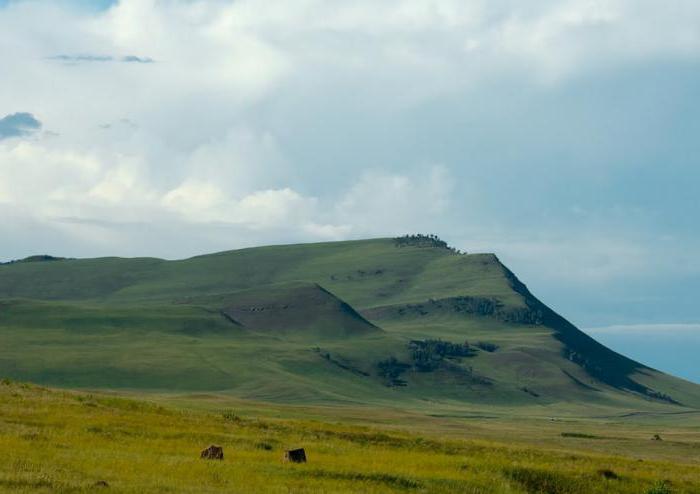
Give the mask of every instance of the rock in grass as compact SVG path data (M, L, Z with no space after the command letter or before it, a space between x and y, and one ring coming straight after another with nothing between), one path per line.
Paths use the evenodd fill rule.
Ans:
M610 479L615 480L619 479L619 476L613 471L609 469L601 469L597 471L599 475L606 479Z
M284 457L284 461L288 462L299 463L306 463L307 460L304 448L299 448L297 449L289 450L285 451Z
M210 445L209 447L203 450L200 455L200 459L210 459L223 460L224 456L222 447L215 445Z
M93 485L94 488L108 488L109 486L108 482L103 480L96 481Z

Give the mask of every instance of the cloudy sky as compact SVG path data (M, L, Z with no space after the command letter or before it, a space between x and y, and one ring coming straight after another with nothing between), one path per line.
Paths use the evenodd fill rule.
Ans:
M78 1L0 0L0 260L40 253L69 256L146 255L174 258L258 244L345 239L419 232L436 233L464 251L494 251L545 301L583 327L700 322L700 246L698 186L700 182L700 3L695 0L537 0L400 0L343 2L307 0L166 0Z

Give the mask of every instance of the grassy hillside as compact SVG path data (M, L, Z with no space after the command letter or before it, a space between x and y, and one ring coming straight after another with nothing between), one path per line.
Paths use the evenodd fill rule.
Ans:
M617 354L595 342L535 298L520 281L491 254L460 254L433 239L389 239L264 247L219 253L178 261L109 258L78 260L35 259L0 266L0 375L65 387L136 389L154 391L215 391L245 398L290 403L363 403L383 406L396 403L417 410L451 410L476 404L495 407L515 406L557 414L573 402L581 415L606 410L665 412L700 408L700 387L653 370Z
M598 422L489 422L489 438L470 421L445 437L446 429L407 433L400 427L368 427L307 419L260 417L251 409L241 412L227 408L205 411L160 406L153 403L103 395L51 390L36 386L0 381L0 492L94 492L100 490L124 493L159 492L275 492L320 493L324 492L521 494L534 493L593 494L690 494L699 492L700 477L696 452L699 444L698 430L662 431L663 441L649 441L656 428ZM282 463L284 449L304 447L309 461L305 464ZM198 452L212 443L224 447L224 461L201 460ZM370 410L354 420L402 422L387 411ZM275 414L285 414L286 409L277 407ZM269 416L273 407L261 405ZM313 417L313 409L304 414Z
M195 301L215 308L222 307L221 313L232 323L252 331L283 335L288 339L306 339L312 334L319 339L351 337L381 331L359 314L349 305L315 283L295 282L288 282L239 291L228 294L205 297Z
M475 255L461 256L443 248L396 247L393 239L261 247L225 252L176 261L110 258L9 264L0 267L0 297L54 300L99 300L120 301L173 300L194 295L218 294L289 281L308 281L317 283L358 309L398 302L403 303L460 295L491 296L516 305L521 302L521 297L514 293L502 273L494 255Z

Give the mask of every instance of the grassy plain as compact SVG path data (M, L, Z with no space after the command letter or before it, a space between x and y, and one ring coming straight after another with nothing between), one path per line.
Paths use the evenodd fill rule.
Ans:
M329 492L504 493L588 494L593 493L700 493L700 427L690 419L680 423L628 419L545 420L535 417L516 420L497 413L492 416L432 417L389 408L349 407L315 408L265 404L221 397L191 396L177 405L164 394L157 403L103 394L53 390L33 385L4 381L0 386L0 492L14 492L234 492L325 493ZM309 460L308 464L288 464L281 462L284 448L305 447ZM200 460L198 452L211 443L224 446L224 461ZM663 441L649 439L658 432Z

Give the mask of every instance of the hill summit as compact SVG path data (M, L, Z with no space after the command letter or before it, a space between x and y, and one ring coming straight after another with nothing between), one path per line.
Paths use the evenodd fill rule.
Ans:
M142 390L223 392L246 398L299 403L402 403L406 406L468 407L474 404L498 406L563 406L573 403L592 409L642 409L674 411L700 407L700 387L644 366L601 345L538 300L494 254L463 254L435 236L416 235L401 237L354 241L260 247L223 252L175 261L147 258L54 259L50 262L24 262L0 265L0 375L60 386Z

